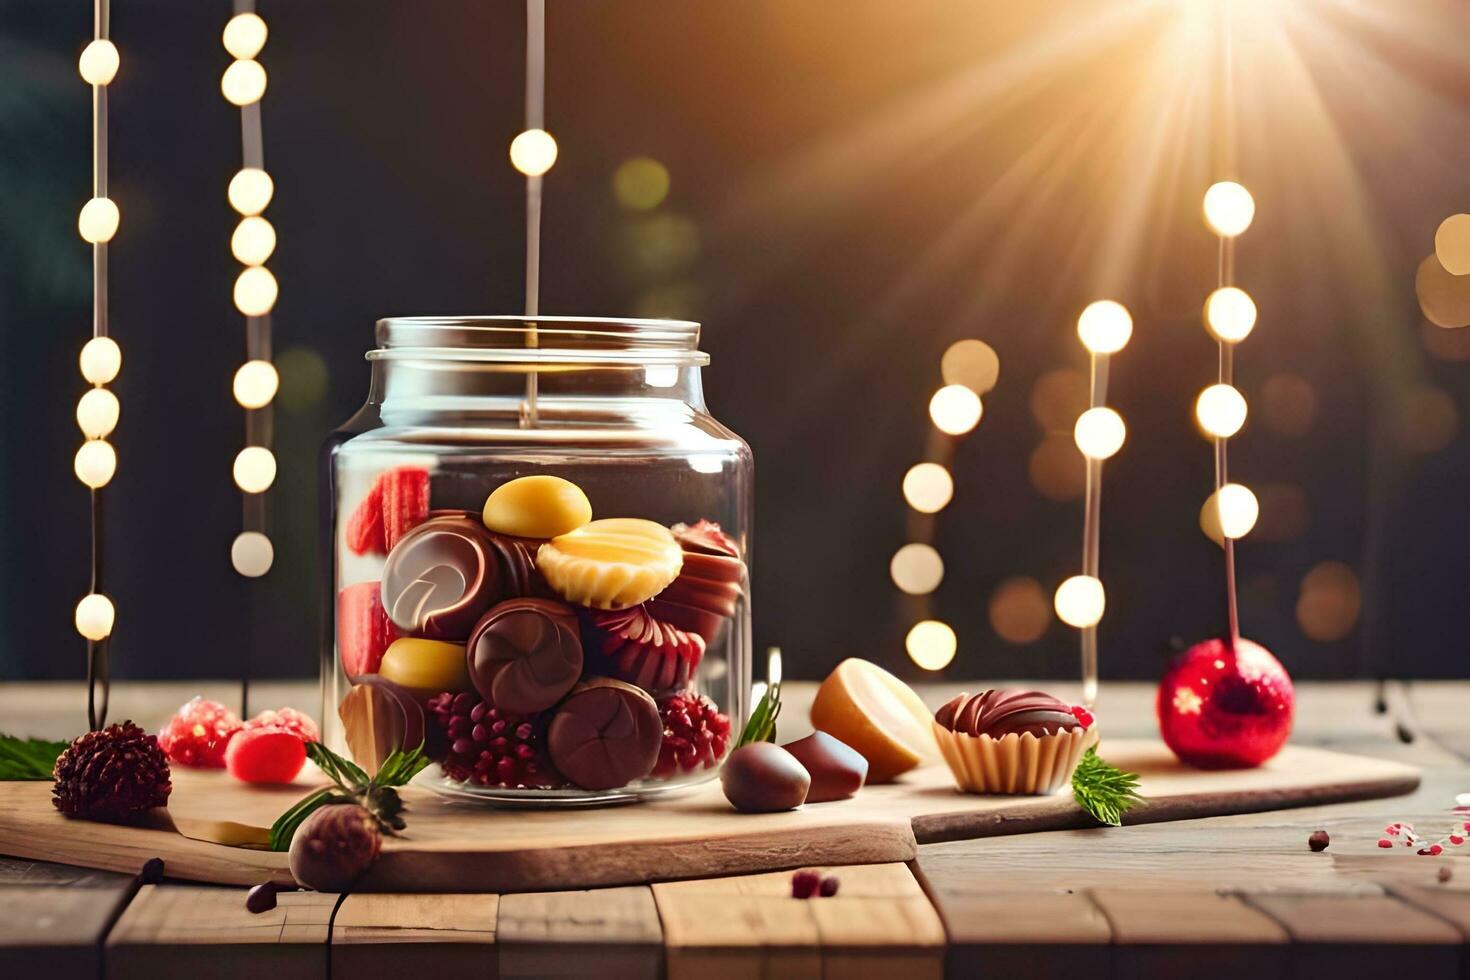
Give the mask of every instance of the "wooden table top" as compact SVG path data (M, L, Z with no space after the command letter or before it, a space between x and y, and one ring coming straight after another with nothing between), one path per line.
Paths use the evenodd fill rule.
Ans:
M1386 713L1375 713L1376 691L1369 683L1300 684L1295 742L1415 763L1425 770L1420 791L1398 799L1111 829L1065 831L925 845L914 863L821 869L842 881L836 898L800 901L789 898L789 872L584 891L494 895L282 895L277 910L253 916L244 909L244 889L168 883L138 887L126 876L0 857L0 976L245 977L438 975L457 966L491 977L803 977L1144 976L1148 975L1350 977L1396 972L1412 978L1470 977L1470 845L1432 858L1375 846L1385 823L1408 820L1425 832L1449 828L1455 795L1470 791L1470 682L1420 682L1389 687ZM0 684L0 728L60 738L75 728L80 696L75 684ZM196 693L238 703L229 684L118 684L112 714L156 728L176 705ZM1151 685L1107 685L1098 706L1111 734L1143 737L1153 732ZM314 703L314 685L280 684L253 688L255 707ZM789 684L781 738L801 736L812 685ZM1332 835L1327 852L1311 853L1306 836L1320 827ZM920 691L935 701L958 685Z

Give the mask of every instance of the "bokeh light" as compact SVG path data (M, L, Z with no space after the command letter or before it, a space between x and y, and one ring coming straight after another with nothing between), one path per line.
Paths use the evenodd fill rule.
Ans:
M1231 385L1215 384L1205 388L1198 397L1195 404L1195 415L1197 423L1206 434L1215 438L1228 438L1236 434L1245 423L1247 415L1247 404L1240 392Z
M529 177L540 177L551 169L557 159L558 149L555 139L543 129L530 129L522 132L516 136L510 144L509 153L511 163L517 171Z
M246 216L258 215L267 207L273 197L273 180L267 172L258 168L242 168L232 177L227 188L227 197L230 204L239 214Z
M1000 365L998 355L987 343L976 339L966 339L955 342L947 348L941 359L941 373L946 384L967 386L978 395L983 395L992 389L998 381Z
M1089 409L1078 417L1074 429L1074 442L1083 455L1093 460L1105 460L1118 452L1126 438L1126 427L1120 414L1108 407L1095 407Z
M1049 500L1060 503L1076 499L1085 491L1086 461L1079 454L1071 435L1058 433L1046 437L1033 450L1028 460L1028 477L1033 487Z
M259 62L249 59L237 59L227 67L221 78L221 91L227 101L236 106L243 107L259 101L263 96L267 87L267 75L263 67Z
M1089 304L1080 314L1077 325L1078 336L1085 347L1094 354L1111 354L1120 351L1128 344L1133 328L1131 316L1123 304L1110 300L1100 300Z
M270 487L276 477L277 465L273 453L267 448L260 446L248 446L237 455L233 465L233 476L236 484L243 491L249 493L262 493Z
M1418 267L1415 279L1415 290L1424 316L1439 327L1456 328L1470 326L1470 275L1458 276L1450 274L1440 263L1436 255L1431 254L1422 261Z
M622 232L624 243L621 257L632 273L646 280L678 275L685 272L697 259L700 248L699 232L695 223L686 216L665 211L642 216L628 223Z
M273 563L273 544L263 532L245 531L236 536L231 547L231 561L234 568L240 575L253 578L265 575L270 569Z
M1257 309L1253 300L1244 290L1234 286L1217 288L1207 299L1204 311L1205 322L1211 333L1218 340L1229 343L1242 342L1251 332L1257 320Z
M915 664L926 670L935 671L941 670L953 661L957 648L957 638L953 629L945 623L935 620L925 620L915 624L908 632L905 643L908 654Z
M237 59L254 59L263 48L268 36L268 29L265 21L256 13L242 13L234 16L227 23L222 33L222 42L228 53Z
M624 162L614 171L613 182L614 197L622 207L636 211L647 211L658 207L666 198L670 189L670 173L660 161L647 157L635 157Z
M898 549L890 561L890 574L895 585L902 591L911 595L925 595L933 592L941 584L944 573L944 565L940 554L930 545L923 543L909 543Z
M1030 410L1040 428L1047 433L1070 432L1078 416L1088 409L1090 403L1089 376L1083 371L1067 368L1049 370L1039 376L1032 388L1029 401Z
M1435 254L1441 266L1452 275L1459 276L1470 275L1470 214L1459 213L1446 218L1437 229L1435 237Z
M120 372L122 357L119 345L109 337L103 336L93 338L84 345L79 356L79 363L81 374L90 384L105 384L114 380Z
M110 391L104 388L93 388L83 394L78 403L76 411L76 417L79 427L88 439L97 439L104 438L112 432L118 423L120 412L120 405L116 396Z
M1241 234L1251 226L1255 211L1254 199L1245 187L1233 181L1223 181L1212 185L1204 195L1203 208L1206 223L1215 233L1223 237L1232 238Z
M1044 635L1051 622L1052 607L1041 583L1030 577L1012 577L1001 582L990 597L988 608L989 620L993 630L1002 640L1015 645L1026 645L1034 642Z
M1437 452L1447 447L1455 438L1459 426L1458 409L1453 398L1443 390L1427 384L1409 386L1395 395L1392 409L1391 422L1399 444L1410 451L1421 453Z
M74 615L74 621L77 632L87 639L95 642L107 638L113 630L115 623L115 607L108 597L99 593L89 593L77 605Z
M1321 642L1333 642L1344 638L1351 633L1358 621L1361 605L1361 593L1357 576L1350 567L1338 561L1325 561L1315 566L1304 576L1296 606L1296 619L1304 635L1313 640Z
M1260 514L1253 534L1258 540L1275 542L1298 540L1305 534L1310 520L1310 511L1307 495L1302 487L1290 484L1270 484L1260 487L1258 494Z
M1244 537L1253 529L1259 516L1259 503L1253 492L1244 485L1236 483L1225 483L1210 499L1213 503L1220 533L1226 538L1237 539Z
M116 473L117 459L115 449L106 441L99 438L82 443L74 458L74 473L82 483L92 489L98 489L108 484Z
M78 231L83 240L92 244L108 243L116 234L120 221L120 212L115 202L105 197L96 197L87 201L79 212L78 219Z
M277 241L273 226L264 218L257 215L243 217L237 225L231 237L231 251L236 260L247 266L262 265L274 251Z
M278 297L278 285L274 276L268 269L262 266L255 266L244 269L236 279L233 292L234 305L245 316L263 316L271 311Z
M923 513L936 513L948 505L953 495L953 481L948 469L936 463L926 462L911 467L904 476L902 486L904 498L913 509Z
M1428 353L1437 360L1447 362L1461 362L1470 361L1470 329L1445 329L1426 320L1421 322L1421 338Z
M1058 618L1069 625L1080 629L1094 626L1102 619L1106 605L1105 592L1101 580L1087 575L1075 575L1061 582L1054 594L1054 607Z
M114 79L120 63L119 53L113 42L103 37L91 41L83 50L79 58L78 66L79 72L84 81L93 86L107 85Z
M317 350L301 346L293 346L283 351L276 359L275 364L280 377L280 388L277 398L278 405L289 411L301 411L321 404L325 398L329 383L329 374L325 360Z
M960 384L951 384L938 389L931 399L929 405L929 412L934 425L943 432L950 435L962 435L972 430L978 423L983 413L983 407L979 396L968 387Z
M1298 438L1307 434L1314 425L1318 410L1318 398L1310 382L1295 374L1283 373L1273 375L1266 380L1261 391L1259 414L1263 424L1270 433L1281 438Z
M259 409L270 403L279 388L279 377L275 367L268 361L258 359L245 362L235 373L232 383L232 392L237 402L243 407L249 409Z

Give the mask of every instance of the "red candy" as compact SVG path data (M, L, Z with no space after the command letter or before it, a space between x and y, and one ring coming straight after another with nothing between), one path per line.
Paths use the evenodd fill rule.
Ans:
M685 686L705 653L705 641L699 634L688 632L655 619L643 604L621 610L592 612L590 619L593 625L607 634L601 649L612 662L617 677L651 692L658 692Z
M226 746L242 726L239 718L222 704L196 697L181 707L159 733L158 743L170 761L188 766L209 767L225 767Z
M386 554L407 532L427 517L429 510L429 474L426 469L415 467L399 467L380 474L367 494L349 517L345 531L347 547L355 554Z
M247 728L230 739L225 758L227 769L235 778L252 783L289 783L300 773L306 761L305 743L297 733L285 728Z
M337 633L339 653L344 670L350 679L378 672L384 652L399 634L389 618L382 604L380 582L372 581L347 586L339 593Z
M792 897L800 899L809 899L818 892L821 884L821 877L817 872L809 870L801 870L793 873L791 883Z
M293 708L286 707L276 710L266 710L243 724L244 731L269 730L278 729L288 731L304 742L320 742L320 733L317 725L309 716Z

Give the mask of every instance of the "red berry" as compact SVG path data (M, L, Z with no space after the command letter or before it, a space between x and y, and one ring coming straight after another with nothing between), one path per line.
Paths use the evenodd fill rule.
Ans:
M565 784L545 752L545 724L540 716L533 718L502 711L468 693L445 692L429 699L427 707L443 732L450 749L440 762L447 776L456 780L486 786L514 788L555 788Z
M1071 706L1071 712L1083 726L1084 728L1091 727L1095 720L1093 715L1085 708L1081 706Z
M380 491L383 528L383 542L389 552L407 532L426 518L429 511L430 473L425 469L413 467L400 467L386 472L379 477L377 485Z
M1381 848L1391 848L1393 845L1392 841L1385 839L1379 839L1377 842L1377 846Z
M832 897L837 894L840 884L839 879L835 876L826 876L822 878L818 893L822 897Z
M243 781L253 783L289 783L300 773L306 760L305 742L296 732L283 728L247 728L232 737L226 752L226 764L230 774Z
M793 873L791 881L792 897L800 899L808 899L816 894L821 884L821 877L817 872L809 870L800 870Z
M379 486L376 481L364 499L357 506L349 517L345 531L346 544L350 551L357 555L386 553L383 524L382 498Z
M242 726L238 717L222 704L195 697L181 707L158 734L158 743L170 761L189 766L224 768L226 746Z
M304 742L320 742L320 733L316 724L310 717L294 708L285 707L275 710L266 710L244 723L243 729L247 731L263 729L283 729L292 733Z
M659 758L651 774L655 778L668 778L677 774L715 766L724 756L730 740L731 726L728 717L720 713L713 701L706 697L692 692L684 692L660 702L660 713L664 726Z
M345 672L350 679L378 672L383 655L389 645L399 635L382 605L380 582L372 581L349 585L339 593L337 611L337 639L339 655Z

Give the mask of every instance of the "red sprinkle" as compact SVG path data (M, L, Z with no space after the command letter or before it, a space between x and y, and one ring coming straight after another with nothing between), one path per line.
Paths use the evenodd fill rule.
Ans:
M822 878L819 888L819 895L822 897L831 897L837 894L840 884L839 879L835 876L826 876Z
M818 892L821 885L821 877L817 872L809 870L801 870L793 873L791 881L792 897L800 899L808 899Z
M1464 837L1456 834L1451 834L1448 839L1451 845L1458 846L1464 843L1465 839Z
M1379 839L1377 842L1377 846L1381 848L1390 848L1393 846L1393 842L1387 839Z

